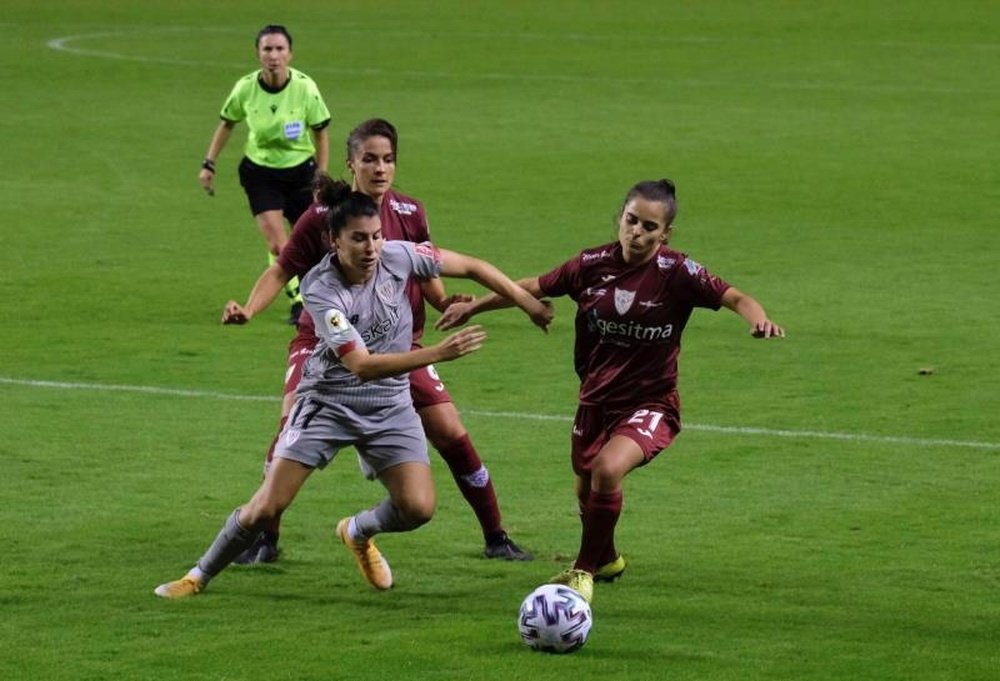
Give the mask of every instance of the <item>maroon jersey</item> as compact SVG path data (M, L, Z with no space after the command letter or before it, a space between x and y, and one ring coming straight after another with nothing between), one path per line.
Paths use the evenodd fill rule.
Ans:
M320 203L313 203L297 221L287 242L277 260L282 269L290 275L302 277L324 257L329 249L324 237L326 229L326 214L328 207ZM383 238L387 240L403 240L419 243L430 240L429 228L424 208L419 201L390 190L384 195L379 214ZM413 339L415 343L422 337L425 320L424 302L419 283L411 278L408 283L407 293L413 315Z
M662 246L650 261L641 265L627 264L623 259L621 245L617 242L586 250L538 279L542 290L548 296L568 295L578 304L574 358L576 372L581 379L580 402L586 405L619 405L663 397L675 389L681 334L694 307L718 309L729 284L714 276L685 255Z

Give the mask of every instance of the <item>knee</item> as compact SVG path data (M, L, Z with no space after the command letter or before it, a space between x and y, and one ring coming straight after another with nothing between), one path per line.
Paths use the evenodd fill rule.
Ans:
M397 503L397 508L403 521L410 529L414 529L423 525L430 521L433 516L436 504L433 494L425 495L411 496L406 498Z
M252 528L272 520L281 514L287 504L270 496L257 494L243 506L240 515L241 524L245 527Z
M438 416L427 418L421 413L423 426L428 439L436 450L443 453L459 443L468 434L459 418L442 418Z
M600 493L611 493L620 490L622 485L625 473L617 467L606 461L597 461L591 473L591 479L590 490L596 491Z

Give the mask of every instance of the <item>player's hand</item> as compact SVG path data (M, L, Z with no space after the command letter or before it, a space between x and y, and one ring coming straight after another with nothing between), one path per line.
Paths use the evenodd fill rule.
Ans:
M243 325L250 321L250 315L247 314L242 306L235 301L231 300L226 303L222 317L222 323L225 325Z
M441 355L441 361L450 361L479 350L482 346L486 338L486 334L479 325L474 325L462 329L446 338L436 345Z
M471 317L471 300L451 303L445 310L433 327L437 330L448 330L462 325L468 322Z
M546 300L537 300L538 306L536 309L529 313L531 319L534 324L543 330L543 332L548 333L548 328L554 316L554 309L550 301Z
M215 173L203 168L199 174L199 182L206 193L210 196L214 196L214 185Z
M775 337L780 338L785 338L785 332L783 328L767 319L762 321L755 323L751 329L751 335L755 338L767 339Z

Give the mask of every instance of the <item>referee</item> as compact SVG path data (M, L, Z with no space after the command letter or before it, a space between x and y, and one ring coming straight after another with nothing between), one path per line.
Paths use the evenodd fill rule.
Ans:
M256 35L256 48L261 68L238 80L219 113L221 120L213 135L199 174L199 182L209 195L213 195L217 160L238 121L246 121L249 130L242 161L239 166L239 176L255 220L267 243L270 263L274 262L287 240L285 221L292 225L312 202L311 183L316 173L327 170L329 156L328 129L330 113L314 80L289 66L292 56L292 37L283 25L267 25ZM297 279L291 279L285 289L291 303L289 324L295 324L302 309Z

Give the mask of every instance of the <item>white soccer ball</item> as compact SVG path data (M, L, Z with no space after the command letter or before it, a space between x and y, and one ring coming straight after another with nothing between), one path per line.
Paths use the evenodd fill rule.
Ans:
M554 653L569 653L581 648L587 641L593 620L590 606L580 593L566 586L558 584L544 584L533 591L522 601L518 618L518 627L523 643L535 650Z

